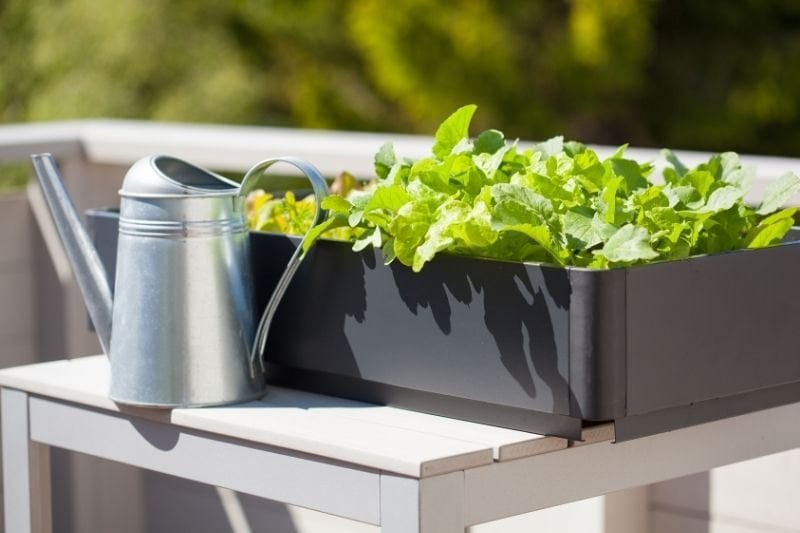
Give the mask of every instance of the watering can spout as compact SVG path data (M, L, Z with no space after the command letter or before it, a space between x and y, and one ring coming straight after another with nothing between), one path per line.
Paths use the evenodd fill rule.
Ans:
M63 180L54 159L51 154L38 154L30 156L44 196L64 246L105 355L109 355L110 349L112 314L112 294L105 270L88 234L81 222L77 211L64 185Z

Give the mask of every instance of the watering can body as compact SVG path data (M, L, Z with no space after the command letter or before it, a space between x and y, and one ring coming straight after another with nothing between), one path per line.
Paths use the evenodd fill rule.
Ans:
M121 198L115 286L113 299L104 268L74 208L52 157L47 154L32 156L36 173L103 347L111 362L111 398L119 403L147 407L186 407L235 403L258 397L264 393L265 381L263 372L254 371L252 352L255 334L253 294L248 239L239 184L169 156L152 156L135 163L128 172L120 192Z
M120 403L161 407L226 404L254 398L263 394L264 376L250 372L249 358L254 336L252 276L249 258L249 242L237 184L160 155L137 162L129 171L121 192L120 219L110 352L111 356L111 398ZM151 193L153 170L181 174L180 187L166 187Z

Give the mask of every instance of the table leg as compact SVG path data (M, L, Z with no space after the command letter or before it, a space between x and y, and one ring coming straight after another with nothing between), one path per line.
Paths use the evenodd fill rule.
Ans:
M464 474L460 471L453 473L421 479L408 478L387 473L381 475L380 493L381 499L381 533L464 533Z
M0 399L2 410L2 437L3 489L5 520L5 531L17 533L51 533L50 457L49 446L29 441L29 424L28 395L23 392L3 388Z

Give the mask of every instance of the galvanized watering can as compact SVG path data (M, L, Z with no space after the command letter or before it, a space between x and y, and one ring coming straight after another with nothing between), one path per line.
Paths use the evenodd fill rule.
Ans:
M54 159L48 154L32 155L34 167L78 282L103 349L111 363L111 399L122 404L164 408L228 404L255 398L264 393L265 381L261 356L272 317L303 257L301 245L293 255L266 308L256 333L248 235L243 208L245 195L256 187L268 168L279 161L300 169L311 181L317 202L316 225L326 216L319 203L327 193L327 183L313 166L296 158L276 158L261 162L246 173L242 185L173 157L161 155L147 157L132 165L122 185L115 290L113 298L105 271L63 183Z

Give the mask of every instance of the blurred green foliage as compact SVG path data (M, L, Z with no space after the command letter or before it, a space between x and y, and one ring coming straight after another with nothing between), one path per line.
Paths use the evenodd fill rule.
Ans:
M340 0L306 0L154 1L120 0L108 5L92 0L0 0L0 120L7 122L105 116L109 117L431 133L439 122L461 104L479 104L478 127L497 127L511 136L534 140L560 134L588 142L800 155L800 2L789 0L571 0Z

